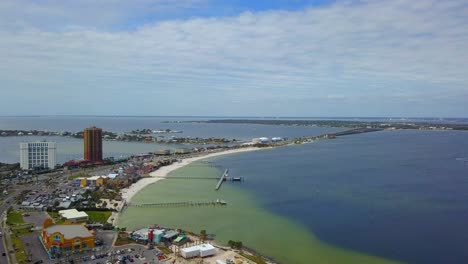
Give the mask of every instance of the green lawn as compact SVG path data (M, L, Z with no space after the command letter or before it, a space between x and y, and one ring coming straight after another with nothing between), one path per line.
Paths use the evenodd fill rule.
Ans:
M22 235L31 233L30 228L22 228L18 229L14 229L12 230L15 235L20 236Z
M88 214L89 218L89 221L94 222L103 223L103 224L107 222L112 213L111 211L84 211Z
M16 225L25 223L23 218L22 213L21 213L17 211L11 211L8 215L7 219L7 223L10 225Z
M18 263L27 263L27 254L25 250L24 246L21 240L18 235L13 234L11 237L14 249L15 249L15 253L16 259Z
M60 224L64 223L64 220L60 218L60 217L58 213L59 212L48 212L49 216L53 219L56 224Z
M172 254L172 251L166 247L157 246L157 248L163 252L163 253L167 255Z
M129 238L127 234L123 233L119 233L117 236L117 238L114 244L114 246L120 246L130 244L135 242Z
M89 217L89 221L92 222L103 223L103 224L107 222L108 218L111 216L112 212L110 211L83 211L87 213ZM48 212L49 216L53 219L56 224L60 224L64 222L60 217L58 213L59 212Z
M263 259L262 257L249 254L243 253L241 251L240 255L254 262L254 263L261 264L266 264L266 263Z
M89 177L89 173L83 172L79 172L77 173L72 175L68 177L69 180L73 180L77 178L84 177L84 178Z

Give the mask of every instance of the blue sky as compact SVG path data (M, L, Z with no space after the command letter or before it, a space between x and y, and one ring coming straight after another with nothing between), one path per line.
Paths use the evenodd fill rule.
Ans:
M417 1L395 0L326 1L286 0L267 1L163 0L101 0L64 1L54 0L27 1L23 0L1 0L0 8L0 115L190 115L263 116L399 116L468 117L468 3L461 0L444 1L422 0Z

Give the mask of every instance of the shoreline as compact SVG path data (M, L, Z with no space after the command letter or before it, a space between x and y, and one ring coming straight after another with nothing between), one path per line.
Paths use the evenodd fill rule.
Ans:
M271 149L269 148L248 147L242 148L222 151L199 156L182 159L180 161L167 166L162 167L150 173L148 178L144 178L133 184L127 188L121 190L121 195L124 203L130 202L134 195L146 187L159 181L164 179L171 172L186 166L196 161L225 155L241 153L255 151L265 149Z
M182 159L180 161L167 166L162 167L157 170L150 173L150 177L141 179L127 188L121 190L121 194L123 201L120 208L123 209L125 204L131 201L132 198L139 192L150 185L156 183L161 180L163 180L172 172L188 165L194 162L210 158L233 154L256 151L266 149L272 149L272 147L266 147L262 148L256 147L246 147L244 148L226 150L199 156ZM244 246L243 248L247 255L254 256L258 256L268 264L272 264L276 263L274 260L259 253L253 249ZM213 246L226 252L231 252L237 255L236 251L235 250L219 244L214 240L207 242L213 245ZM117 226L119 217L123 210L121 210L112 214L114 226ZM238 255L244 259L248 260L245 255ZM196 234L191 234L193 235L198 237Z

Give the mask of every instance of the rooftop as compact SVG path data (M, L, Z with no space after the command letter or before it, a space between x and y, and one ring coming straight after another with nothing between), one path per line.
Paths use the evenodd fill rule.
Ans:
M50 226L45 229L46 231L49 235L58 232L62 234L63 234L64 238L68 240L71 239L78 237L89 237L94 235L83 225L53 225L51 226Z
M93 177L88 177L87 180L96 180L100 178L109 178L106 176L91 176Z
M181 249L181 251L189 252L197 250L203 251L215 249L215 247L210 244L206 243L207 244L202 244L194 246Z
M79 218L88 217L88 216L85 212L81 211L77 211L76 209L70 209L66 210L61 210L57 213L63 217L69 219Z
M170 231L169 231L162 237L167 238L168 238L168 239L173 237L178 236L179 232L172 230Z

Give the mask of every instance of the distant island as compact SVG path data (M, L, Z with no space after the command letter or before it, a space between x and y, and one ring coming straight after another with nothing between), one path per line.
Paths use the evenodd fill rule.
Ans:
M146 128L147 129L138 129L127 132L130 134L142 135L159 134L164 134L179 133L183 133L183 131L167 129L159 129L155 130Z
M163 130L137 129L126 133L119 133L108 131L102 131L103 140L110 141L137 142L171 144L199 144L203 145L208 144L230 144L239 142L240 140L236 139L218 138L208 137L210 138L190 137L180 137L170 136L166 137L161 134L182 133L182 131L173 130L167 129ZM34 130L0 130L0 137L37 136L55 136L68 137L80 139L83 139L84 135L83 131L75 132L63 131L59 132ZM154 134L158 134L158 136L154 136Z
M365 121L343 120L282 120L260 119L217 119L219 120L195 121L187 121L193 123L201 123L246 124L276 125L295 126L313 126L324 127L347 128L359 129L360 128L385 129L405 129L428 130L468 130L468 124L446 123L429 122L425 121L418 122L386 121Z

